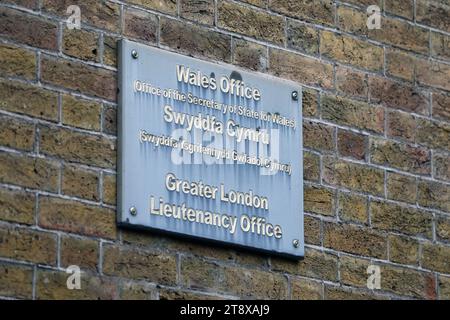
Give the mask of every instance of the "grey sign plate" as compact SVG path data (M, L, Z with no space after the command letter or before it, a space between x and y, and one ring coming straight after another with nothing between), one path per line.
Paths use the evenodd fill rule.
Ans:
M301 87L295 83L255 72L244 71L230 65L208 62L121 39L119 47L119 134L118 141L119 157L118 180L118 225L126 227L141 228L242 247L295 258L304 256L302 124Z

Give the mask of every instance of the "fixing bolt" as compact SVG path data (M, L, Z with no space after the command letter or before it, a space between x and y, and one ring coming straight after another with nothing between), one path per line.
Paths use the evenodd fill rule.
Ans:
M130 207L129 211L131 215L136 216L137 214L137 208L133 206L131 207Z
M297 239L294 239L292 243L295 248L298 248L300 243L301 242Z
M293 91L292 94L292 99L295 101L299 100L298 99L298 92L297 91Z
M133 49L131 52L131 55L133 59L137 59L139 55L137 51L138 50Z

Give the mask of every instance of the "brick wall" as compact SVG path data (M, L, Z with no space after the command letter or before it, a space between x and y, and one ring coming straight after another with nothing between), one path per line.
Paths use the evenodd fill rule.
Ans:
M0 298L51 298L150 298L154 299L199 298L341 299L352 298L396 299L401 298L450 299L450 3L445 0L330 0L146 0L112 1L80 0L0 0ZM116 135L117 87L116 39L125 38L207 60L220 61L293 80L304 86L305 210L306 258L298 262L232 249L222 248L139 232L118 229L115 224ZM382 30L367 30L365 8L373 3L383 7ZM67 290L65 268L73 263L82 267L82 290ZM68 30L66 8L73 4L81 6L82 30ZM366 286L368 265L378 265L381 269L381 290L369 290Z

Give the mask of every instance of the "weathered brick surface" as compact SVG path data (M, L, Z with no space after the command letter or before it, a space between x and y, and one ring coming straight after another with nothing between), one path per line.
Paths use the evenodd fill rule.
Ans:
M272 299L287 298L287 281L281 274L272 274L266 271L254 270L245 270L231 266L221 266L211 262L203 261L190 257L181 260L181 275L183 284L190 288L205 289L210 288L224 293L236 295L243 298L266 298Z
M397 294L410 297L426 299L436 299L435 285L436 287L435 278L433 274L400 267L388 265L383 265L381 268L381 289Z
M240 2L241 2L253 5L259 7L263 8L267 7L267 4L269 0L240 0Z
M120 299L127 300L156 300L158 296L158 292L154 285L145 283L133 282L123 282L119 283L119 293Z
M317 55L319 52L319 32L315 29L299 22L294 20L288 20L287 31L287 44L289 48L296 49L311 55Z
M386 65L387 73L393 77L397 77L410 82L414 81L415 65L417 59L413 56L399 50L386 50Z
M162 300L224 300L223 296L214 295L210 293L206 293L195 291L197 292L181 290L173 289L160 289L159 292L159 299Z
M405 111L423 114L429 114L429 97L427 93L408 85L403 84L399 82L376 77L369 77L369 91L371 101L375 103L379 103L395 109L400 109Z
M59 59L55 59L48 56L43 56L41 62L41 73L42 81L56 86L60 86L83 93L114 101L116 100L116 86L117 88L115 73L109 70L92 67L76 62Z
M28 45L43 49L53 50L57 50L58 41L57 38L57 34L58 28L56 23L30 15L26 15L16 10L5 8L0 8L0 36Z
M387 239L379 233L366 228L350 225L330 223L324 223L324 246L330 248L341 251L361 255L374 257L382 259L386 258L387 252Z
M384 5L384 9L388 12L392 14L396 15L412 20L414 16L414 0L390 0L392 1L387 1Z
M417 183L416 178L400 174L389 172L387 175L387 197L394 200L401 201L409 203L415 203L417 196Z
M334 216L335 206L335 192L332 190L320 187L312 186L305 186L304 191L304 210L310 212L323 215Z
M5 189L0 189L0 216L1 220L9 221L14 222L28 224L30 225L34 223L35 203L35 195L31 193L22 191Z
M319 155L312 153L308 152L304 152L303 157L304 175L304 179L306 180L313 181L317 182L319 180L320 176L320 159Z
M445 0L144 0L2 0L0 11L0 297L16 299L196 299L450 299L450 294L450 58L450 3ZM122 229L116 226L118 112L121 106L117 104L117 43L118 39L128 39L215 63L230 63L244 69L291 80L302 87L304 203L305 259L299 261L142 231ZM65 268L73 263L82 269L82 290L67 290ZM376 4L382 9L381 30L367 29L367 6ZM371 263L381 267L381 290L367 289L367 268ZM66 24L68 5L78 5L81 10L81 29L70 30Z
M68 195L86 199L89 200L99 200L99 174L94 171L85 170L85 169L74 166L67 165L63 168L62 175L62 192Z
M394 262L398 263L405 264L417 265L419 260L419 242L415 239L394 235L390 235L389 238L389 259Z
M2 109L11 112L28 115L37 118L54 121L58 121L58 96L54 92L42 89L41 88L13 81L7 82L9 81L0 80L0 105Z
M116 203L116 176L114 175L108 174L104 174L103 177L103 201L109 204L115 205Z
M144 41L147 43L153 43L157 41L158 25L158 20L156 16L147 12L138 10L131 9L127 9L125 13L124 30L124 34L128 37Z
M321 283L300 278L293 278L291 284L291 300L322 300L322 285Z
M320 39L320 51L323 56L333 59L345 64L349 64L372 71L381 71L383 64L383 48L367 43L363 41L343 35L336 35L335 33L327 31L322 31Z
M264 40L280 44L284 44L285 34L285 20L281 17L253 10L247 7L225 0L218 3L218 26L225 29L257 38L257 39Z
M177 1L175 0L127 0L126 2L140 6L147 9L150 9L170 14L176 14L177 8Z
M0 75L5 76L11 76L22 77L31 80L35 79L36 65L36 58L35 53L29 50L26 50L19 47L4 44L0 44Z
M39 218L39 225L46 228L76 233L83 235L102 237L112 239L116 239L115 213L113 210L105 208L67 200L54 197L46 197L42 196L39 200L40 215Z
M381 19L382 28L369 30L366 25L367 21L367 16L365 10L356 10L348 7L340 6L338 9L338 23L341 29L354 34L366 36L374 40L385 43L404 49L426 54L429 52L429 31L426 29L406 22L401 20L385 17Z
M437 122L431 121L424 119L419 119L417 123L416 140L417 143L422 144L434 149L450 150L450 124L443 122Z
M266 47L258 44L246 41L242 39L233 39L234 51L234 63L238 65L252 70L259 71L265 71L267 68L267 64L268 60Z
M98 61L99 47L99 37L97 33L81 30L75 29L71 30L69 29L65 29L62 41L63 51L67 55L85 60Z
M334 25L334 11L333 2L329 0L319 0L314 2L306 0L271 0L269 3L269 9L295 18L304 19L309 21L323 24L328 25Z
M6 297L26 299L32 299L33 281L33 271L31 267L27 267L19 266L11 264L1 263L0 266L0 274L2 275L0 278L0 296Z
M77 238L75 237L63 236L60 242L61 248L61 266L67 267L72 265L76 265L85 270L98 271L99 251L99 245L97 241L89 239Z
M321 151L333 151L335 148L335 130L333 127L310 121L305 121L303 124L303 132L304 146L309 148L314 149Z
M35 142L35 126L30 122L21 120L16 118L5 116L0 116L0 131L2 134L0 137L0 144L4 146L16 149L22 150L29 151L33 150Z
M104 105L103 108L103 116L102 121L103 125L102 129L104 133L112 135L117 135L117 108L110 106Z
M447 211L448 213L450 210L450 185L443 184L436 182L428 181L424 180L419 182L418 187L418 198L417 200L419 204L425 207L435 208Z
M32 157L4 152L0 152L0 182L4 183L13 184L20 186L48 191L57 191L58 187L59 171L59 166L56 162Z
M366 103L352 100L344 98L327 95L328 96L321 96L322 118L339 124L381 133L384 131L384 109L377 106L373 106Z
M416 69L416 79L418 83L424 85L439 88L445 90L450 91L450 65L441 63L436 61L421 61L421 63L418 63Z
M181 16L184 18L205 24L211 25L214 24L215 15L214 14L215 8L215 4L213 0L182 0L180 3L180 8Z
M431 38L431 54L434 56L449 60L450 56L450 37L447 35L439 33L433 32L432 31Z
M428 269L437 271L448 274L450 270L449 260L450 258L450 248L449 246L427 243L423 245L422 251L421 262L423 267Z
M111 167L115 165L116 161L116 141L111 139L105 138L101 136L96 136L78 132L63 128L43 126L40 129L40 149L43 153L58 157L73 162L77 162L104 167ZM83 140L82 144L78 143Z
M415 142L416 128L417 124L416 119L414 116L407 113L394 110L390 110L386 115L387 121L386 126L387 124L387 136L411 142Z
M224 270L224 282L220 285L223 286L223 291L229 293L236 295L243 298L270 299L286 299L288 291L287 288L287 280L283 275L276 273L271 273L266 271L254 270L247 270L237 267L226 267Z
M306 117L317 117L319 112L318 109L319 108L318 101L318 91L313 89L306 89L304 88L302 93L303 95L302 108L303 116Z
M370 264L370 261L365 259L356 258L348 256L341 256L339 260L340 264L340 269L339 267L340 275L340 279L342 284L347 285L358 287L367 287L367 269Z
M199 258L203 257L221 261L233 261L238 260L245 261L245 254L243 259L236 258L237 253L233 252L230 248L210 247L201 245L198 243L184 241L181 239L170 241L167 239L162 239L156 235L150 237L143 233L132 233L132 237L129 237L130 233L128 231L128 235L127 239L132 243L136 241L142 244L146 247L152 248L158 250L162 250L169 249L174 252L182 252L193 255ZM252 260L250 256L248 260ZM130 238L134 237L134 239Z
M67 288L67 283L68 273L63 272L39 269L36 278L36 298L42 300L56 299L63 300L109 300L117 298L117 286L115 282L107 278L92 275L84 272L81 276L81 290L71 290Z
M105 35L104 34L103 43L103 61L106 65L115 66L117 65L117 55L118 57L117 48L117 42L118 38Z
M438 282L439 280L439 290L440 294L439 298L442 299L446 299L446 300L450 299L450 277L448 277L440 276Z
M67 125L89 130L98 131L100 130L101 120L101 105L98 103L86 100L81 99L70 95L64 95L62 98L62 122Z
M150 281L168 285L174 285L176 282L176 261L175 256L162 253L155 253L140 251L126 247L108 246L104 248L103 272L108 275L119 276L134 279L145 279Z
M180 50L181 52L200 57L204 57L229 62L231 59L231 37L226 35L207 30L203 30L197 26L188 25L177 21L161 18L160 23L160 40L161 44Z
M429 175L431 172L431 156L430 151L424 148L395 142L387 140L376 139L372 139L370 148L371 158L371 162L374 163L392 167L401 170L419 174Z
M4 3L10 4L14 4L22 7L34 10L37 9L39 4L37 0L4 0Z
M387 299L386 297L377 295L372 292L367 290L365 291L357 290L353 288L349 289L347 288L327 285L325 287L325 299L330 300L382 300Z
M108 1L100 2L96 0L42 0L42 10L48 13L55 14L66 19L67 15L66 12L68 7L71 5L75 5L79 6L82 13L81 18L82 22L96 27L114 32L119 31L120 25L120 8L118 4Z
M438 179L442 180L446 180L449 181L450 179L450 157L448 154L440 153L435 153L433 157L433 163L435 170L435 175Z
M362 72L354 70L350 68L342 67L338 67L336 71L336 88L339 93L347 97L353 97L362 99L367 101L368 91L368 80L366 75Z
M450 95L436 94L437 93L433 94L432 114L434 118L446 121L450 121L450 108L448 107L450 104Z
M338 214L341 219L345 221L350 221L362 223L367 225L368 217L368 202L366 197L353 194L349 193L339 193L338 198Z
M346 0L345 2L355 5L359 7L367 8L370 5L377 5L381 8L383 5L382 0Z
M312 85L317 85L325 88L329 88L333 87L333 69L331 65L313 59L289 52L275 49L270 49L269 55L271 63L270 64L269 72L277 76Z
M340 155L346 157L350 157L354 158L358 160L363 160L366 158L368 142L367 136L356 133L349 131L342 130L338 130L337 139L337 147Z
M321 220L318 218L313 217L306 215L304 217L304 227L305 239L305 243L309 244L320 245L321 243Z
M338 265L338 260L335 255L323 252L313 249L305 249L305 259L299 262L295 262L283 259L272 259L272 269L278 271L285 272L289 274L321 279L332 281L337 281Z
M422 237L432 238L433 229L432 214L412 208L384 202L371 202L370 205L372 225L376 228L383 230L388 230L400 232L411 235L424 236Z
M340 186L369 193L376 195L382 195L384 190L384 172L380 169L369 167L363 165L336 159L337 158L328 157L323 159L323 178L325 182L338 186Z
M450 10L450 6L447 1L431 0L418 0L416 4L416 20L422 23L442 30L450 33L450 24L448 16Z
M49 233L21 228L7 227L2 226L0 229L0 256L7 258L31 262L40 264L55 265L57 256L57 239L56 235Z
M441 216L436 218L436 234L438 239L442 241L450 241L450 219L449 219L444 216Z

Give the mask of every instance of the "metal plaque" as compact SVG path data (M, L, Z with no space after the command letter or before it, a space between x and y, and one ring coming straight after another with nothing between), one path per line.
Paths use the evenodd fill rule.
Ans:
M231 65L208 62L125 40L121 40L119 48L119 117L118 222L120 226L146 229L242 247L300 259L304 254L303 209L302 98L301 87L295 83L255 72L243 71Z

